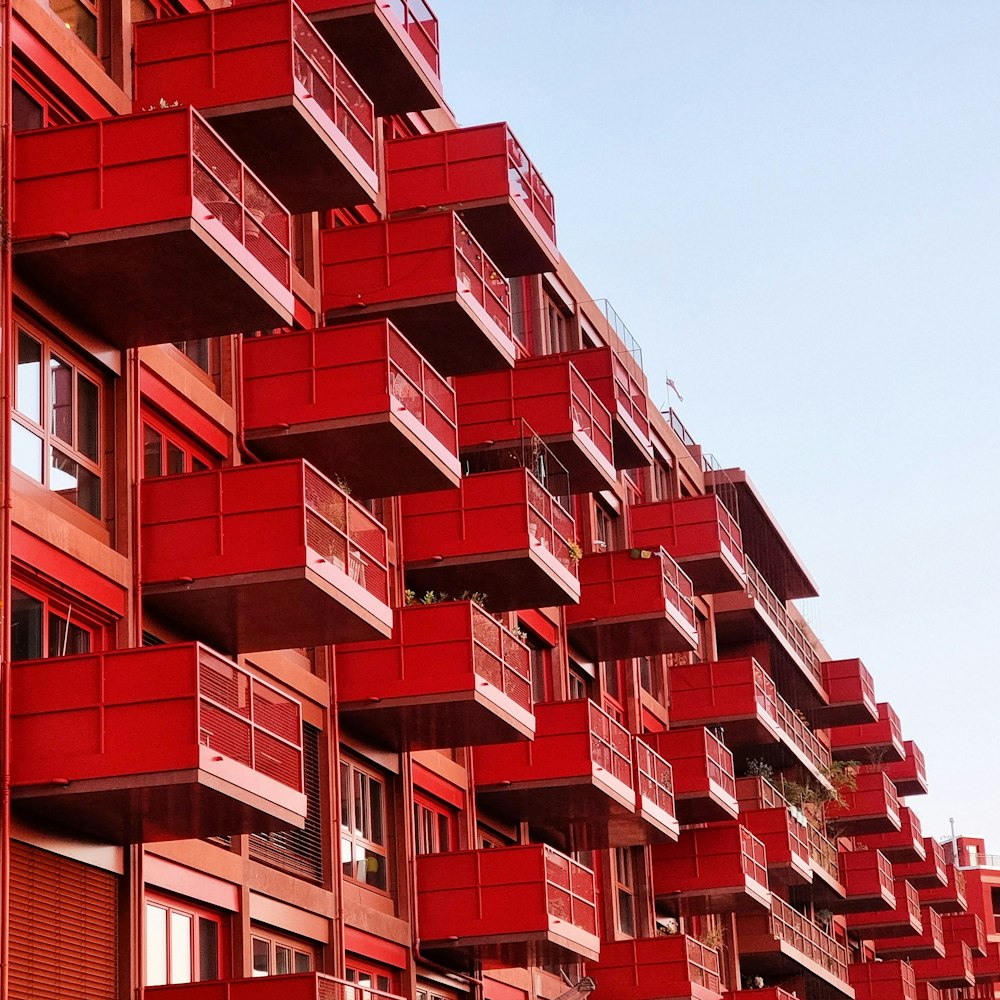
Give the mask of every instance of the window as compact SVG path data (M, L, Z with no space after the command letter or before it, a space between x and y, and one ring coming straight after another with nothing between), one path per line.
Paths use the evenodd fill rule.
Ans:
M625 543L622 519L600 502L594 501L594 535L593 552L615 551L624 547Z
M219 341L215 339L201 339L178 342L174 342L173 346L183 353L189 360L208 376L211 383L217 393L220 388L221 363Z
M252 949L253 973L255 977L292 974L312 971L315 963L315 951L310 943L258 928L253 928L251 937Z
M550 696L550 686L549 669L551 654L549 648L543 645L538 637L529 632L524 640L529 650L529 666L532 691L532 699L535 704L545 702Z
M97 378L69 360L67 355L23 329L18 330L15 390L14 421L12 427L12 462L15 468L96 518L102 515L101 452L101 389Z
M604 708L616 721L623 722L625 717L624 705L627 692L625 673L627 667L631 665L631 661L612 660L602 662L600 666L604 685Z
M546 295L543 300L543 315L545 327L546 353L557 353L571 349L571 330L572 317L567 314L562 306Z
M96 55L100 55L100 24L98 3L93 0L49 0L49 6L66 27L80 38L87 47Z
M84 612L65 599L23 589L21 585L15 585L12 589L11 637L11 658L15 661L88 652L103 645L100 627L84 616Z
M341 795L341 845L343 874L347 877L386 892L389 887L387 861L386 789L384 780L351 762L342 761L340 767Z
M185 902L158 897L148 897L145 910L146 926L145 962L146 966L145 985L151 986L219 979L222 973L223 919L221 915Z
M443 803L427 796L417 793L413 804L416 853L421 854L443 853L453 849L456 842L456 816L455 811Z
M345 996L345 1000L374 1000L375 995L371 994L367 990L375 990L381 993L390 993L394 987L394 977L389 971L380 969L354 956L348 955L345 976L347 981L365 989L358 989L354 994Z
M144 477L149 478L204 470L214 466L218 463L206 452L194 445L179 431L172 428L162 421L148 419L143 421Z
M665 689L663 667L661 657L644 656L638 659L639 680L641 688L658 701L663 703Z
M638 924L636 864L635 850L628 848L619 848L614 850L614 862L613 873L615 908L617 927L621 933L630 937L636 937Z
M519 356L528 354L528 334L529 328L528 305L531 296L526 293L526 280L521 277L514 277L509 279L510 291L510 303L513 338L517 344Z
M13 123L15 132L55 125L63 124L76 120L76 116L69 106L32 72L15 55L14 75L15 79L12 85Z

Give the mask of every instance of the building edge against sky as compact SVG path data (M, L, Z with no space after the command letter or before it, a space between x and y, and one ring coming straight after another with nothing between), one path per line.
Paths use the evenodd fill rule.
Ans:
M4 561L3 712L6 791L0 852L0 994L20 998L524 1000L586 994L622 1000L992 998L1000 975L996 891L982 841L943 845L922 834L913 799L927 790L923 756L859 659L832 660L794 604L818 590L746 470L720 467L676 417L652 404L638 346L612 306L584 289L558 251L555 197L507 123L458 127L441 93L437 19L420 0L252 0L224 8L197 0L12 0L4 8Z

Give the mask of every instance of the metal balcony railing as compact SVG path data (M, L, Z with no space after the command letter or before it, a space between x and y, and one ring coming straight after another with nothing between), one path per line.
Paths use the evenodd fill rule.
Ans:
M692 581L665 549L660 549L663 580L664 594L668 603L677 610L694 631L697 626L694 604L694 593Z
M611 463L613 454L611 417L609 412L574 365L570 362L569 369L571 420L594 444L598 451Z
M476 674L486 680L521 707L529 711L533 708L530 676L529 649L516 635L477 605L471 604L470 608L472 616L473 648L473 668Z
M729 749L710 730L706 730L706 758L707 772L709 780L719 785L729 795L735 799L737 794L733 755Z
M635 754L638 777L638 787L636 791L643 797L651 801L671 816L675 815L675 801L673 791L673 774L672 767L667 761L640 738L635 739Z
M838 882L840 881L839 851L835 843L825 836L823 832L810 823L807 829L809 852L810 857Z
M455 234L456 275L462 287L469 292L507 336L511 336L511 311L509 282L456 215L454 220Z
M690 981L697 984L710 991L721 992L721 985L720 964L718 951L703 944L688 935L686 941L687 961Z
M746 828L740 826L741 844L741 863L744 874L758 884L766 887L768 884L766 862L766 849L764 843Z
M440 75L439 36L439 25L438 20L424 0L387 0L381 6L390 13L404 29L410 39L438 77Z
M549 238L554 244L556 239L553 195L517 140L508 128L507 139L508 173L512 195L522 202L527 210L538 222Z
M846 947L802 914L795 910L776 895L772 895L769 919L773 935L845 982L848 982L848 952Z
M632 767L632 748L633 738L629 731L595 703L589 702L589 717L591 740L591 756L593 761L626 786L631 787L633 782Z
M546 845L544 849L546 910L551 915L559 918L576 927L593 934L597 934L596 882L592 871L584 866Z

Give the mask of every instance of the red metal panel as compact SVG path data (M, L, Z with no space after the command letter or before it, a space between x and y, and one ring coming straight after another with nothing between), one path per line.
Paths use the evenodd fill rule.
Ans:
M371 101L292 0L262 0L214 11L141 23L135 26L135 109L140 110L179 102L197 107L293 212L303 212L373 202L379 185L375 169L374 111Z
M919 819L913 811L904 805L899 808L900 830L874 834L869 834L864 837L864 845L870 848L879 850L892 861L905 863L922 861L927 856Z
M812 882L813 876L809 850L807 829L805 821L793 815L786 805L775 808L746 811L741 811L740 822L764 844L767 860L768 876L770 883L807 884Z
M859 726L840 726L831 731L831 742L834 758L840 760L858 760L865 763L874 754L878 762L903 761L905 757L899 717L888 702L882 702L877 705L879 721Z
M923 838L925 852L925 859L921 861L913 861L902 863L897 862L894 868L895 876L908 879L917 889L944 887L948 881L947 863L944 846L932 838Z
M185 107L19 133L15 149L17 266L69 314L120 348L198 338L289 323L292 315L289 214L195 111ZM127 275L127 281L111 280L110 276Z
M841 828L853 834L863 834L896 831L900 829L899 803L895 787L882 772L861 772L856 775L856 789L842 789L840 802L830 802L827 807L828 817L840 824Z
M941 988L956 988L975 985L974 963L969 946L964 942L955 942L946 946L946 955L942 957L914 960L912 964L918 981L929 982Z
M882 765L884 772L896 786L897 792L901 797L920 794L926 794L928 790L924 755L914 741L908 740L903 743L905 754L905 760L898 762L888 762Z
M816 724L825 727L853 726L877 722L878 711L875 699L874 684L870 673L859 658L822 662L822 682L830 703L813 711Z
M672 764L677 817L684 824L736 818L738 811L733 755L711 731L702 728L643 734L643 739Z
M13 781L28 806L58 816L71 815L75 824L121 842L188 838L301 826L305 815L302 772L301 710L299 704L203 645L188 643L18 662L13 668L18 681L13 713Z
M880 938L878 942L878 955L889 958L897 957L911 959L919 959L943 957L946 953L946 949L942 918L933 908L921 907L922 930L918 933L912 932L886 938Z
M665 836L675 840L679 834L679 826L676 817L676 806L673 791L673 781L672 766L642 739L635 737L633 751L634 768L633 785L636 790L636 813L639 818Z
M405 1000L405 998L366 986L363 990L355 983L313 972L287 975L276 975L259 978L207 981L194 983L144 988L144 995L157 1000Z
M880 962L852 963L848 968L850 983L855 990L856 1000L917 1000L916 981L913 970L909 963L904 961L878 961Z
M946 885L942 887L929 887L920 889L920 903L926 905L931 905L941 913L958 913L967 911L967 904L965 890L965 874L961 869L950 863L945 866L946 878Z
M352 717L354 724L365 726L379 742L412 750L510 742L533 737L534 729L528 649L512 632L470 600L423 605L417 604L397 610L392 636L388 641L356 644L338 650L336 659L338 711Z
M321 235L321 304L328 322L356 322L359 315L387 316L440 372L449 375L509 368L514 362L515 348L511 335L509 282L454 213L436 213L425 216L325 230Z
M872 849L858 849L850 852L841 852L839 863L840 874L846 894L846 901L837 908L843 912L888 910L897 906L892 864L880 851Z
M945 942L950 943L958 941L963 941L968 944L974 958L987 958L988 948L986 930L982 919L979 915L972 913L963 914L947 914L942 917L942 929ZM991 951L996 952L995 943Z
M920 934L923 929L920 904L917 890L904 880L897 880L894 885L895 904L892 908L848 913L847 918L847 926L850 931L867 938L897 937L913 933Z
M247 439L264 458L303 457L328 476L345 481L356 496L371 497L456 487L460 477L454 391L389 321L382 319L341 327L286 332L276 336L248 339L243 342L243 405Z
M721 1000L721 982L718 951L707 947L688 935L679 934L650 938L644 938L615 941L602 941L599 961L588 964L587 971L600 985L601 989L616 1000L660 1000L683 997L687 1000Z

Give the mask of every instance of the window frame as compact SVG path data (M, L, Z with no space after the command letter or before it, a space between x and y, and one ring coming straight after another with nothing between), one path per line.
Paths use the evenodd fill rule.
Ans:
M629 938L637 938L640 932L639 883L638 865L635 848L614 848L611 854L609 869L611 877L615 927L617 933Z
M226 978L229 971L228 951L229 939L229 920L227 914L178 897L146 891L143 908L143 986L166 985L212 981ZM165 910L164 963L166 982L153 984L149 982L149 962L152 952L149 916L150 909ZM174 937L171 918L174 914L191 919L191 931L189 941L190 979L175 979L172 954ZM216 927L215 976L204 975L203 952L201 933L203 921Z
M413 798L414 846L416 855L444 853L457 849L458 837L458 811L444 802L420 791L415 791Z
M147 406L143 406L141 420L143 463L141 474L143 479L154 478L175 474L202 471L219 467L220 462L217 456L209 450L196 444L191 437ZM154 477L148 470L149 457L148 448L148 434L159 435L160 441L159 471ZM182 468L174 470L170 468L169 455L171 446L180 453Z
M342 757L339 763L340 793L340 864L342 877L388 896L392 890L392 869L389 864L391 819L389 815L390 801L388 777L351 759ZM372 805L375 790L379 801L380 831L376 830ZM359 812L356 784L359 780L363 789L362 798L367 807ZM359 877L362 863L365 874L382 872L382 881ZM371 863L373 859L382 863L373 867ZM374 836L378 831L381 835L381 839Z
M41 633L38 640L39 656L15 656L15 638L12 634L12 662L21 662L27 660L63 655L49 652L52 639L52 619L78 627L87 637L87 649L67 650L65 656L77 653L95 653L107 649L111 619L95 614L90 602L74 601L67 593L53 591L28 580L15 569L12 581L12 590L41 604ZM14 603L15 599L12 594L11 623L12 630L16 627Z
M269 976L293 974L315 971L317 962L317 950L314 944L304 939L281 933L253 923L250 927L252 976L256 978L264 978ZM255 946L258 942L266 944L268 949L268 971L262 971L257 968L257 952ZM277 956L279 949L285 949L291 953L291 964L288 970L284 972L279 971L277 965ZM298 958L304 958L305 962L299 962Z

